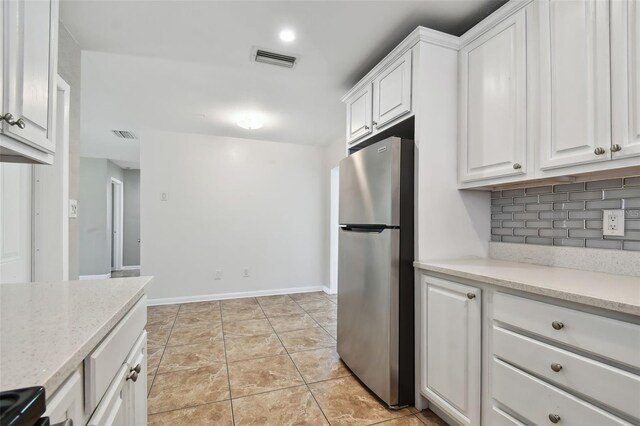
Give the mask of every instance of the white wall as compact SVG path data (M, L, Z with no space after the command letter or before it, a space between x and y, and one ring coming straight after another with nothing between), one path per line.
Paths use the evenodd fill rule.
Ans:
M149 130L141 133L141 256L142 274L156 277L149 291L149 299L194 300L246 292L274 292L282 290L325 286L325 221L326 199L324 195L325 177L323 148L307 146L204 135L154 131ZM222 280L214 280L216 270L222 270ZM243 277L243 268L250 269L250 278ZM161 192L168 193L168 201L161 201Z
M421 72L420 77L416 79L415 95L413 100L416 113L415 139L417 148L417 165L418 169L416 218L417 226L417 249L415 256L418 260L443 259L470 256L487 257L490 234L490 194L483 191L461 191L457 189L457 95L457 51L422 43L417 56Z
M58 73L70 86L69 149L69 198L78 200L80 191L80 147L81 71L81 49L73 37L67 30L64 24L60 21L58 43ZM79 262L80 252L79 243L80 227L78 219L70 218L69 223L69 279L77 279L79 274Z

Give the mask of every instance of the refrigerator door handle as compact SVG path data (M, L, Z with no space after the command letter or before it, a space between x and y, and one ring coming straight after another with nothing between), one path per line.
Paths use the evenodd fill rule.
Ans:
M381 233L387 228L383 227L366 227L348 226L344 226L343 225L342 230L350 232L369 233Z

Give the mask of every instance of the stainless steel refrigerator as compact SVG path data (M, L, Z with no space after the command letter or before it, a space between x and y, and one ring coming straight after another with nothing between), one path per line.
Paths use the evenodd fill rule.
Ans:
M341 358L356 376L372 391L390 406L401 406L413 403L414 397L414 276L413 272L414 234L414 144L412 140L392 137L371 145L342 160L340 164L338 296L337 348Z

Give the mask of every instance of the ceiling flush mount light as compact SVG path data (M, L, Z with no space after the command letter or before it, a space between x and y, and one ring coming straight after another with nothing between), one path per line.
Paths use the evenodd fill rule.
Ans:
M237 121L237 125L245 129L249 130L253 130L261 128L263 125L262 120L256 117L248 116L246 116L241 118Z
M295 33L290 29L283 29L279 34L280 39L285 42L291 42L296 39L295 38Z

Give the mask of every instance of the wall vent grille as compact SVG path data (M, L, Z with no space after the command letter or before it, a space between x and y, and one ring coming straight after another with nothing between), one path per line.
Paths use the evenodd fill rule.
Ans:
M137 136L132 132L124 130L112 130L112 132L116 137L126 139L137 139Z
M286 55L257 48L253 48L252 53L252 60L256 62L264 63L288 68L293 68L297 62L298 58L294 56Z

